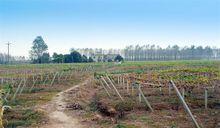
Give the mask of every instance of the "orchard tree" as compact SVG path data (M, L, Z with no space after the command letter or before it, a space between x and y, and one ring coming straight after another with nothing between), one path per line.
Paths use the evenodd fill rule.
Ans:
M46 44L41 36L37 36L33 42L33 46L31 47L30 56L31 60L35 63L42 63L42 61L44 53L47 53L48 48L47 44Z

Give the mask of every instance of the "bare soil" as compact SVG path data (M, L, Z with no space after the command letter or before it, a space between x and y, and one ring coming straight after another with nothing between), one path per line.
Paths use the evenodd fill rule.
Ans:
M46 112L46 114L48 117L48 121L47 121L41 126L39 127L44 128L79 128L83 128L86 127L82 125L77 118L72 116L68 116L65 112L67 104L65 101L66 97L65 98L65 93L69 93L69 92L78 88L82 85L86 84L88 81L88 79L84 81L84 82L74 86L68 89L57 94L51 101L44 105L40 107L41 110Z

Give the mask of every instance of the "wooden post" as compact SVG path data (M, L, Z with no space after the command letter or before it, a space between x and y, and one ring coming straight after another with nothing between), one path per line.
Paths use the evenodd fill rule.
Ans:
M122 97L112 82L108 76L106 76L109 81L115 90L118 95L121 99L123 101L124 101L123 97Z
M138 94L139 98L139 102L141 103L141 95L140 90ZM138 84L138 89L141 90L141 86L139 85Z
M125 90L125 80L123 75L122 77L122 82L123 90Z
M127 93L129 93L129 81L127 79Z
M5 83L4 82L4 78L1 78L1 84Z
M119 78L121 78L119 80L121 81L119 82L121 87L122 83L122 77L121 74Z
M44 86L46 82L49 77L49 75L48 73L43 83Z
M30 93L32 91L33 87L34 87L37 80L37 75L35 80L34 76L32 76L32 78L33 82L31 87L29 91Z
M120 83L120 78L118 74L118 86Z
M176 92L179 98L183 104L183 105L185 109L188 113L193 121L193 122L197 128L201 128L200 127L196 120L192 114L188 106L182 96L178 89L172 80L171 79L172 86L173 84L174 89Z
M63 75L63 73L62 71L59 75L58 73L58 83L60 83L60 81Z
M99 80L104 89L108 95L110 97L111 97L110 94L107 89L104 85L102 81L100 80Z
M17 94L20 89L20 87L23 81L23 80L22 78L17 88L15 93L14 94L13 98L11 99L14 100L16 98Z
M205 109L209 108L208 107L208 95L207 88L205 88Z
M160 81L161 81L161 77L159 77L159 87L160 95L162 95L162 85Z
M22 87L19 93L20 96L21 94L22 93L24 88L25 88L26 84L26 80L27 81L25 77L23 81L24 81L24 82Z
M140 88L138 88L140 93L144 99L145 102L152 112L153 112L153 109L150 104L146 97L145 98L144 94Z
M59 72L56 72L51 82L50 86L52 86L56 77L58 73Z
M40 76L41 76L40 79L41 77L41 82L43 82L43 75L42 72Z
M168 88L169 94L170 97L171 95L171 85L169 83L169 90Z
M102 76L101 78L107 86L110 90L111 88L104 78Z
M182 88L182 96L184 100L185 98L185 90L186 89Z

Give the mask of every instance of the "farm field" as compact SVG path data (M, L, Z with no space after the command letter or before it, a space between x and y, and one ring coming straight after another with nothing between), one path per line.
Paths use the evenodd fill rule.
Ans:
M40 127L47 128L61 124L67 127L83 127L100 128L104 127L115 128L150 128L171 127L190 128L195 126L191 118L183 106L181 99L178 97L175 86L184 99L199 126L201 127L214 128L220 127L220 61L202 60L200 61L160 61L138 62L125 62L121 64L115 63L92 63L70 64L14 65L0 65L1 102L4 105L11 106L5 108L3 118L3 125L8 128L21 127ZM61 119L57 116L65 115L66 118Z

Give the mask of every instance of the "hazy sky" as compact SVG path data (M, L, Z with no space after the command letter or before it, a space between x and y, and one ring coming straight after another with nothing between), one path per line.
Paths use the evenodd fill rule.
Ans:
M177 44L181 46L188 45L207 45L220 47L220 0L0 0L0 52L6 52L7 48L5 44L8 40L12 43L11 52L12 55L23 55L28 56L29 51L33 41L36 36L41 35L49 47L49 52L68 53L71 47L79 48L86 47L92 48L96 47L107 48L121 48L131 44L155 44L164 47L168 45Z

